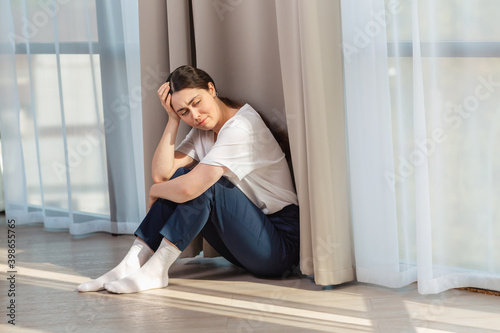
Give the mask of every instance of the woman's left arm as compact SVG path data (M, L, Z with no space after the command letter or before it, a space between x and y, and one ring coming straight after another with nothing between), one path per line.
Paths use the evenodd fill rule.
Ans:
M163 198L178 203L182 203L197 198L220 179L227 169L226 167L220 166L216 166L199 163L193 170L188 173L165 182L154 184L151 188L149 194L149 208L159 198Z

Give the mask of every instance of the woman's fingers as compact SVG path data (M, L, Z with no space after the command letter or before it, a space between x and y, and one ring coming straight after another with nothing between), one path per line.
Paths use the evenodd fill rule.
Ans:
M161 101L162 101L162 105L166 100L166 98L170 90L170 87L168 82L166 83L165 83L159 88L157 92L159 96Z
M157 92L160 99L162 105L169 115L170 117L174 117L176 119L180 119L179 115L174 111L171 105L171 98L170 89L170 85L167 81L159 88Z
M172 117L175 119L180 120L180 117L175 111L172 107L171 104L171 94L169 94L167 95L166 104L167 105L166 108L168 113L170 117Z
M171 93L170 95L167 91L166 102L166 104L170 110L171 108L173 112L173 109L171 105Z
M159 88L157 92L161 102L164 107L166 107L166 101L168 94L169 90L169 86L168 83L165 83Z

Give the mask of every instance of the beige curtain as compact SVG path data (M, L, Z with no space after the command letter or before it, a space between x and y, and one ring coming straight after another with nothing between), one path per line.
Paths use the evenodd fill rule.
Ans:
M276 26L276 13L274 3L268 0L248 1L198 1L194 0L193 5L197 65L208 72L214 79L220 94L249 103L259 111L269 116L275 126L286 126L278 43L278 36Z
M276 0L281 67L283 86L294 169L301 211L301 271L306 274L314 274L316 283L322 285L343 283L354 279L349 201L345 125L343 77L341 54L340 8L339 1L327 0L310 1L296 0Z
M179 65L191 63L192 54L195 50L196 65L205 70L214 78L220 94L249 103L264 115L275 129L288 131L290 140L292 160L301 211L301 271L305 274L314 275L316 283L323 285L337 284L354 279L350 224L342 72L340 40L340 17L338 0L315 1L311 0L220 0L214 1L192 0L192 25L194 34L190 32L189 1L179 0L166 0L167 31L159 45L163 48L166 39L169 62L166 67L173 69ZM156 144L161 133L157 133L158 138L149 143L150 147ZM148 35L151 44L158 40ZM142 48L141 56L150 49ZM157 119L165 116L158 111Z

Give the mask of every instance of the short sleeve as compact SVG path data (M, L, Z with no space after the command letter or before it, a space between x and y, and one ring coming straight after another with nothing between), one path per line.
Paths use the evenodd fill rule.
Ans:
M229 128L223 131L210 151L200 162L201 163L211 165L215 165L227 167L239 180L241 180L256 168L256 151L252 134L248 131L242 128L235 127L233 128Z
M196 130L194 128L190 130L190 131L185 138L175 150L183 153L198 161L199 161L199 158L197 153L196 152L195 141L198 134Z

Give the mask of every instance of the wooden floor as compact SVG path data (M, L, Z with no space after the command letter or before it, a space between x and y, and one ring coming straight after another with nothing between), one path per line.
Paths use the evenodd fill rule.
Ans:
M104 233L78 239L65 232L45 231L41 225L16 227L16 251L15 297L7 296L10 286L7 263L7 228L4 219L0 223L1 315L0 332L255 332L473 332L500 332L500 297L486 295L460 290L451 290L438 295L418 295L415 284L396 290L360 283L353 283L327 288L315 285L308 277L295 276L284 279L258 279L229 264L223 258L209 259L200 258L180 259L172 266L170 284L167 288L129 295L116 295L105 292L91 293L78 293L75 289L76 285L104 273L119 262L132 243L132 236L113 237ZM11 298L15 300L15 326L9 325L6 311Z

